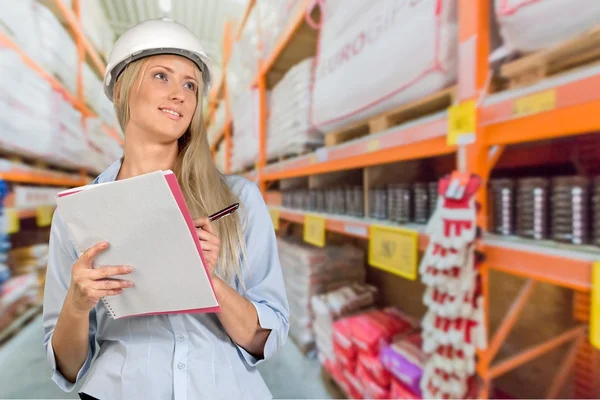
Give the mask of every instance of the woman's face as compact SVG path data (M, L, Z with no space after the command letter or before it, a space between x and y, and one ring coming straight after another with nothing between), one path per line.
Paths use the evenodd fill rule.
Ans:
M183 135L189 126L196 108L198 91L197 70L196 64L184 57L173 55L159 55L150 57L138 80L131 89L130 102L130 119L128 124L132 124L145 135L151 135L161 143L175 141Z

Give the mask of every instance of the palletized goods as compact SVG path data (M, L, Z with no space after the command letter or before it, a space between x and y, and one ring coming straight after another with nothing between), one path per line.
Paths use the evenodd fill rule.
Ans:
M550 47L584 32L600 24L600 2L592 0L495 0L495 11L504 44L509 50L518 50L522 52L532 52ZM547 23L541 21L552 21Z
M322 27L320 32L312 107L312 121L321 131L328 132L433 93L454 83L456 79L457 57L457 0L425 0L417 1L375 0L366 2L361 0L329 0L323 3Z

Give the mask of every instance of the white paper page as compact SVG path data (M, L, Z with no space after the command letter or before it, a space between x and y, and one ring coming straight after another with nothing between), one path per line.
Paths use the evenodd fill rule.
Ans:
M80 254L93 245L104 240L110 243L109 248L98 256L95 265L131 265L135 270L125 277L134 282L134 288L123 289L123 294L103 299L112 307L116 318L129 315L212 307L218 304L201 259L190 232L162 172L152 173L96 187L57 199L58 209L65 221L75 245Z

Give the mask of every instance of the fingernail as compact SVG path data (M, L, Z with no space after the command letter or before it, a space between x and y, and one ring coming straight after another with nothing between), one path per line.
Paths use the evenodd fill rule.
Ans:
M108 243L106 242L102 242L100 245L101 248L106 248L108 247Z
M129 287L133 287L133 282L129 281L125 284Z
M128 266L124 269L126 269L126 272L132 272L133 270L133 268L129 266Z

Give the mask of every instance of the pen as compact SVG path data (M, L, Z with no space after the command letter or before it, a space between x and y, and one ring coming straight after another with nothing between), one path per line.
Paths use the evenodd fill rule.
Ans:
M233 214L239 207L239 203L235 203L235 204L229 206L224 209L213 214L209 216L209 220L212 222L218 221L220 219L226 216Z

